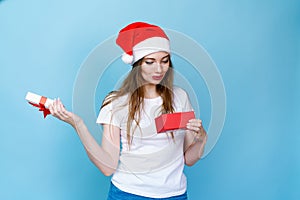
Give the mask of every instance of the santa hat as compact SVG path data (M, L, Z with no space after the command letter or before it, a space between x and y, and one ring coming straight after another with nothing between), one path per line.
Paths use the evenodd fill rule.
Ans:
M121 30L115 42L122 48L124 52L122 56L123 61L128 64L132 64L145 56L155 52L164 51L170 53L170 44L169 39L163 30L158 26L142 22L135 22L128 25Z

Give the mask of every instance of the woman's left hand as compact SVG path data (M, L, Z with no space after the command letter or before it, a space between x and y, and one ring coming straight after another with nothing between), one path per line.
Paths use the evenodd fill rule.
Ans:
M201 140L202 140L207 137L205 136L207 135L205 130L202 125L202 120L198 119L193 119L189 120L189 121L186 126L187 130L195 133L196 135L195 134L196 139Z

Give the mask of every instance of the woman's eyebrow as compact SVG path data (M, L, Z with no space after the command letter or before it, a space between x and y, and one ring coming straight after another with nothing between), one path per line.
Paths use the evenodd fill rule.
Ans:
M146 57L143 59L147 60L145 59L157 60L155 58L149 57ZM162 56L161 60L166 58L170 56L168 55L167 55L163 57Z
M145 60L148 59L155 60L155 58L145 58Z

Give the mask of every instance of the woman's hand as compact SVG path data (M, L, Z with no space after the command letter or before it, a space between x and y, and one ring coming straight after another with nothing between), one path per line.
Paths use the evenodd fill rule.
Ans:
M207 138L207 134L202 125L202 121L199 119L191 119L187 124L186 129L187 127L187 133L185 136L185 154L184 152L185 163L187 166L191 166L195 164L202 157Z
M188 122L186 127L188 131L195 133L195 138L194 138L195 140L193 141L204 141L206 139L207 135L205 130L202 125L202 120L198 119L190 119L192 120L188 120L190 121Z
M53 104L49 106L49 109L52 115L57 118L67 123L68 123L74 127L77 126L75 125L81 121L81 118L73 113L65 109L65 108L59 98L58 99L54 99L54 100Z

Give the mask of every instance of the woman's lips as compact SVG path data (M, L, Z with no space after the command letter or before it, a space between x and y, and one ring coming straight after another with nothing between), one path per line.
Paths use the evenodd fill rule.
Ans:
M163 77L163 75L159 75L161 76L153 76L151 77L155 80L161 80Z

